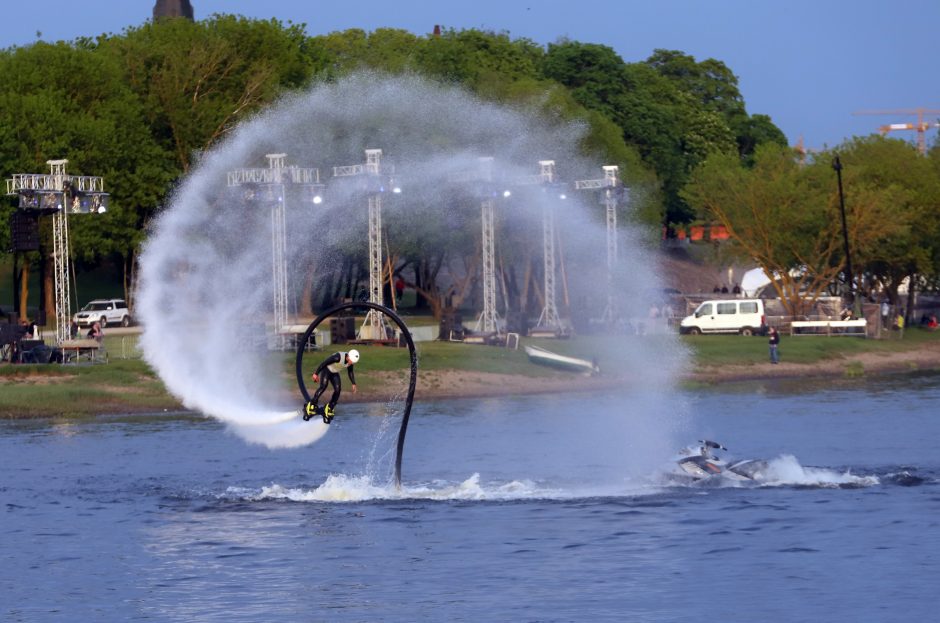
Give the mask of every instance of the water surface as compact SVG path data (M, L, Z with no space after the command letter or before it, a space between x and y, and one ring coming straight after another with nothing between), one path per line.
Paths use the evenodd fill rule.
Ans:
M70 422L51 420L0 423L0 488L4 542L0 555L0 615L10 621L496 621L694 621L925 621L940 618L936 579L940 573L940 462L935 444L940 432L940 377L920 376L799 390L778 385L688 393L671 396L548 396L420 404L413 415L405 454L403 491L389 485L395 422L377 405L346 405L324 440L307 448L274 451L247 444L215 422L197 417L107 418ZM703 436L720 440L737 456L773 458L774 474L764 485L681 484L663 475L672 449Z

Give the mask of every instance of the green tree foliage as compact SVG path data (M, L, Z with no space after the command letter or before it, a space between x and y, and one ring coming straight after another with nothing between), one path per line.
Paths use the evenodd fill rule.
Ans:
M69 173L104 176L114 200L108 214L71 218L71 234L73 247L79 259L94 261L111 256L121 259L130 257L142 240L137 210L149 210L160 201L173 169L151 135L138 100L125 84L120 66L106 55L101 54L87 40L75 43L37 44L0 52L0 160L5 171L48 173L47 160L67 157ZM51 279L52 271L47 270L47 279Z
M712 153L735 151L748 162L757 145L767 142L786 144L785 138L766 116L748 117L734 74L722 63L713 59L698 62L691 56L678 51L658 50L643 63L625 63L610 47L566 41L549 47L541 66L544 75L568 87L575 98L587 108L601 112L620 127L626 143L637 147L644 160L653 167L662 183L664 209L661 221L666 225L689 222L695 215L683 198L682 191L692 170Z
M832 168L834 152L820 154L811 165L799 166L792 151L769 143L758 148L751 169L729 154L712 155L697 169L683 194L705 216L727 227L736 251L744 258L756 260L765 271L776 278L774 286L790 314L801 314L838 279L846 264L836 176ZM936 180L930 179L928 162L903 143L875 138L857 140L841 148L849 248L862 283L879 283L896 290L898 280L929 265L930 235L915 233L917 223L932 213L936 221Z
M285 27L278 20L262 21L232 16L217 15L197 23L182 19L160 20L129 29L119 36L103 37L99 44L102 50L121 59L126 80L143 104L145 116L161 145L173 153L181 170L187 171L195 154L208 148L242 119L272 101L286 89L296 88L305 83L311 70L303 27L299 25Z
M618 164L631 191L632 213L648 224L683 222L694 217L681 192L693 168L713 154L737 150L747 163L757 147L768 142L786 142L767 116L747 116L734 74L718 60L698 61L680 52L657 50L646 62L626 63L607 46L565 41L544 48L530 40L482 30L445 30L439 35L416 35L399 29L349 30L309 38L303 25L216 15L198 22L179 19L152 21L117 34L54 44L43 43L0 51L0 157L6 171L43 171L48 158L68 157L70 172L104 176L113 201L107 216L74 220L73 241L79 260L91 263L110 257L130 270L147 226L176 180L188 170L197 156L225 136L237 123L287 92L307 86L313 80L331 80L362 67L393 73L411 72L462 86L481 97L565 123L576 120L586 127L583 151L606 164ZM403 239L397 268L418 267L425 280L447 262L470 261L474 250L462 247L448 258L419 257L416 245Z
M934 158L923 158L915 147L904 141L872 136L854 139L838 148L843 167L847 205L856 204L861 211L884 215L883 233L869 246L859 248L857 264L865 278L862 288L884 290L892 302L898 302L897 288L906 277L915 285L933 281L937 275L936 259L940 253L940 178L937 174Z

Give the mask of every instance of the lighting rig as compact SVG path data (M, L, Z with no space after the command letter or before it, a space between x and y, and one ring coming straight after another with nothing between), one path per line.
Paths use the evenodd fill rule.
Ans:
M227 184L244 202L269 208L271 217L273 296L274 347L281 351L288 348L289 337L286 332L288 314L287 310L288 284L286 259L287 233L286 217L287 187L293 187L299 191L299 199L302 204L319 205L323 200L324 185L320 183L318 169L286 165L286 153L266 154L268 168L246 168L230 171L227 175Z
M369 238L369 303L383 305L382 224L382 207L383 195L388 189L394 194L398 194L402 191L391 176L392 170L381 165L382 149L365 149L366 163L333 167L333 177L345 177L362 176L368 200ZM380 340L388 338L388 327L384 315L371 308L367 313L358 335L359 340Z
M53 218L53 246L56 329L56 341L59 345L70 337L71 307L69 280L69 264L70 250L68 222L68 215L93 214L102 214L107 211L110 195L103 190L103 178L95 176L73 176L66 173L67 159L47 160L50 170L50 174L14 174L12 178L7 180L7 195L17 195L20 217L15 217L26 236L14 236L14 251L38 250L38 236L32 242L30 228L37 227L38 216L51 214ZM25 244L17 244L17 238Z
M500 334L503 324L498 314L496 302L495 252L495 204L498 196L508 197L512 193L508 190L500 191L493 179L494 157L479 157L478 166L475 170L456 174L450 178L452 182L458 184L472 184L475 190L475 196L479 199L481 208L481 232L483 303L483 310L477 320L475 328L476 333Z
M545 302L535 329L545 334L559 335L567 331L557 311L555 288L555 240L554 201L567 199L565 186L556 182L554 160L539 160L539 174L504 181L501 192L497 187L501 180L493 181L493 157L479 158L480 164L478 171L470 175L457 176L456 182L476 182L480 188L481 204L484 308L475 327L477 331L498 334L503 326L496 309L495 246L495 205L497 196L508 200L516 188L530 186L539 186L544 194L557 196L542 202L543 253Z
M579 180L575 182L575 189L599 191L599 199L606 209L607 275L607 303L602 320L609 323L615 319L615 309L613 293L613 273L618 259L617 236L617 209L619 200L625 190L619 179L619 167L614 165L602 166L605 177L598 179Z
M542 209L544 281L544 305L535 328L537 330L551 332L557 335L565 332L556 304L555 273L555 210L554 201L550 200L542 202ZM540 173L533 181L541 185L544 193L556 193L559 200L566 200L567 196L563 188L556 185L555 166L554 160L539 160Z

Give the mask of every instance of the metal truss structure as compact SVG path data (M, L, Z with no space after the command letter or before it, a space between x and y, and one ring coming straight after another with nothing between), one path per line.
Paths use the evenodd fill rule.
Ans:
M575 190L604 190L601 199L606 211L607 283L607 302L602 319L607 322L612 322L615 318L616 311L613 293L613 273L618 260L617 235L617 214L618 200L621 190L619 178L619 167L614 165L603 166L604 177L600 179L581 180L575 182Z
M252 195L249 200L262 201L269 204L271 213L273 299L273 325L274 347L280 351L291 347L286 330L288 322L288 292L286 200L286 185L291 184L309 187L312 203L318 203L318 190L323 187L319 182L319 170L311 168L303 168L286 165L286 153L266 154L269 166L265 168L249 168L230 171L227 176L228 187L251 186L263 187L263 192Z
M481 239L483 302L483 310L478 318L475 328L477 332L496 334L500 332L502 323L497 311L495 257L495 192L492 186L494 157L480 157L478 171L463 181L475 182L483 187L481 206Z
M368 201L369 279L369 302L383 306L382 224L382 193L386 187L380 182L369 189ZM344 177L364 175L375 178L382 175L381 159L382 149L365 149L366 163L334 167L333 171L334 177ZM383 314L371 308L367 313L358 335L359 339L370 340L386 339L388 326Z
M535 328L543 329L558 330L562 328L562 323L556 305L555 273L555 225L553 200L544 201L542 208L543 225L544 305ZM555 180L555 162L551 160L543 160L538 162L540 167L539 181L544 185L553 184Z
M67 159L46 161L50 168L50 174L14 174L12 178L7 180L7 195L20 195L20 209L53 215L54 298L56 327L56 341L59 345L70 338L71 312L71 298L69 276L70 248L68 221L68 214L105 213L108 195L104 190L103 178L95 176L71 176L66 173Z
M495 246L495 202L492 198L481 201L483 280L483 311L478 320L476 330L488 333L499 333L500 324L496 306Z

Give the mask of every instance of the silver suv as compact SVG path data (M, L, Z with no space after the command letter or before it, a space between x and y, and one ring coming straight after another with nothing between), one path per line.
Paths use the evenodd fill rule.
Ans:
M112 324L119 324L125 328L131 324L131 317L125 301L120 299L100 299L89 302L72 318L79 327L86 327L98 321L102 327Z

